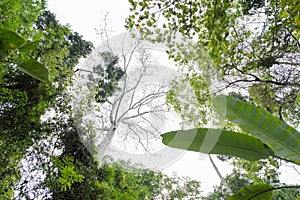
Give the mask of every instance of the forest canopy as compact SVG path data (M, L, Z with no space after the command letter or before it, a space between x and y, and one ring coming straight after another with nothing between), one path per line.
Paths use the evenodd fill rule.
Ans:
M80 58L87 58L95 50L92 43L85 40L82 35L68 25L61 24L57 19L55 14L48 10L46 0L0 0L0 199L229 199L259 199L259 194L266 199L294 199L300 196L299 186L287 185L280 180L280 168L286 167L297 170L299 165L300 76L299 42L300 36L300 5L298 1L284 0L212 0L129 0L130 12L123 25L132 33L138 32L144 41L167 44L167 55L176 63L180 75L174 79L166 92L164 86L152 90L150 94L142 96L135 104L135 92L143 85L141 79L151 73L148 62L150 55L137 45L134 50L139 50L139 60L142 66L135 80L129 78L128 69L131 65L124 53L120 56L108 51L101 51L98 56L103 62L92 67L91 71L77 68ZM141 137L163 138L161 142L172 147L200 152L204 134L215 134L220 129L208 129L209 124L220 125L219 117L223 114L224 119L221 133L222 137L208 152L210 161L221 181L210 194L202 194L200 182L186 177L168 176L159 171L154 170L126 161L116 161L103 155L114 137L119 137L115 131L122 122L131 132L123 133L124 138L131 136L142 146ZM155 101L158 97L164 97L165 103L178 114L185 124L192 124L196 129L175 131L163 134L154 128L145 129L137 122L133 123L126 114L135 109L139 111L137 116L151 125L145 116L149 111L142 111L142 107L152 103L152 113L157 114L162 110L162 106ZM74 79L80 77L80 70L89 73L89 81L87 85L89 95L87 100L94 103L81 106L79 112L74 112L74 84ZM78 124L88 109L96 109L98 105L107 113L97 115L104 125L98 130L86 123L81 130ZM290 136L280 129L285 134L283 139L261 136L259 131L266 133L274 123L295 134ZM213 159L229 163L233 166L233 171L224 177ZM187 147L183 146L186 136L196 130L196 141ZM255 123L249 124L249 114L242 109L248 107L255 119L262 116L259 126ZM94 143L96 132L105 138L100 144ZM119 108L123 100L130 104L122 114ZM218 98L226 99L227 104L223 107L215 103ZM235 149L237 143L244 145L239 151ZM83 136L87 136L89 144L85 143ZM103 160L96 159L99 154L103 156ZM229 144L230 148L224 148L224 144ZM97 105L92 108L85 108L91 105ZM261 130L250 129L254 126ZM173 139L175 134L180 140ZM270 123L264 122L270 118ZM218 154L214 158L211 154Z

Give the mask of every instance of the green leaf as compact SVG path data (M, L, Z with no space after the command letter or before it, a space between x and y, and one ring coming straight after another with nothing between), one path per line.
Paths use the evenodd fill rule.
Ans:
M218 154L225 155L234 156L253 161L265 158L274 155L272 151L265 145L260 141L255 138L245 134L224 130L217 129L197 128L199 129L184 130L178 131L174 131L162 134L162 142L166 145L177 148L187 150L205 153L210 154Z
M256 184L249 187L243 188L240 190L238 194L233 195L228 198L228 200L271 200L273 196L272 191L273 187L271 185L267 184Z
M220 95L213 99L213 104L216 109L218 113L226 117L231 121L239 125L244 131L249 132L253 136L257 138L270 147L274 151L275 155L280 157L285 158L294 162L300 164L300 133L295 129L279 119L273 116L267 112L251 104L241 101L229 96Z
M48 71L45 67L45 66L38 62L39 61L34 60L30 59L32 60L27 60L23 62L19 65L18 66L19 69L25 73L43 82L49 82Z
M24 53L29 53L36 49L39 44L39 41L31 41L33 42L28 42L21 47L20 48L19 50Z
M14 49L19 47L23 45L26 41L24 39L14 32L10 30L6 29L0 29L0 49L8 50L10 49Z

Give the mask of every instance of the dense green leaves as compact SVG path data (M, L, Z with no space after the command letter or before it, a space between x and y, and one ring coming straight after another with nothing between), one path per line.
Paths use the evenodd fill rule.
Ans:
M229 197L228 200L271 200L273 196L272 191L271 189L274 188L270 185L266 184L257 184L244 188L242 188L239 193Z
M86 56L92 49L91 43L83 40L81 36L73 32L68 28L58 23L54 17L56 27L50 26L53 21L44 26L43 31L36 26L45 24L37 17L44 12L45 1L27 0L5 0L0 2L0 15L1 21L0 28L0 52L1 56L0 71L0 142L1 146L0 151L0 199L17 198L25 198L29 195L33 198L43 198L45 194L49 197L55 188L59 193L61 188L52 186L58 184L60 177L68 183L74 174L71 170L60 170L62 177L56 176L58 167L51 162L53 154L50 149L55 148L60 152L70 148L61 144L61 138L68 132L59 126L58 116L55 120L41 120L47 110L54 109L56 104L60 104L60 108L55 110L55 113L64 113L64 121L68 116L68 108L61 100L67 101L66 94L66 85L70 83L73 73L73 68L81 57ZM47 179L47 183L41 185L41 178L35 174L44 173L43 177L52 176L52 179ZM77 36L68 40L70 33ZM77 164L73 171L78 172ZM72 179L77 180L71 186L77 183L79 179ZM64 184L67 190L69 184ZM47 15L43 19L48 20ZM36 187L34 191L31 187ZM75 49L70 53L71 49ZM59 142L55 142L59 138Z
M251 136L240 133L217 129L213 129L199 128L195 129L180 131L176 131L165 133L161 136L163 137L162 142L166 145L177 148L210 154L219 154L238 157L246 159L252 161L261 159L266 158L273 155L273 151L264 144L262 142Z
M300 74L299 69L299 63L296 58L299 51L299 26L295 24L298 19L299 3L289 0L274 1L270 0L266 1L255 0L227 1L223 0L217 1L212 0L206 1L177 1L167 0L149 1L145 0L141 1L131 0L131 11L126 24L128 28L140 27L141 32L149 33L146 21L153 19L157 21L152 27L164 28L161 39L156 39L157 43L167 41L169 48L167 52L174 61L180 64L180 68L189 72L182 74L192 81L194 74L199 75L208 74L212 84L218 85L220 91L228 89L242 91L245 97L252 101L257 105L270 108L268 111L297 127L299 123L299 105L295 100L299 91ZM196 45L179 43L176 36L177 32L186 37L194 37ZM199 53L199 49L205 50L210 57L211 64L210 71L202 67L205 60ZM208 111L200 116L209 116L211 107L204 104L200 104L198 111ZM248 88L257 85L261 85L259 93L247 93ZM204 94L206 89L213 88L208 85L206 88L193 88L196 94ZM178 107L178 99L173 98L169 103L175 107ZM259 94L260 100L265 96L272 97L265 101L256 101ZM199 64L194 73L190 66L195 63ZM179 97L180 92L175 91Z
M277 156L285 158L290 160L296 163L300 164L300 133L295 129L284 122L273 116L260 108L256 107L252 104L244 102L228 96L220 95L213 100L213 104L216 109L218 113L226 117L231 121L238 125L245 131L268 145L274 152Z
M71 156L70 158L66 157L64 160L64 164L59 167L60 172L61 176L59 179L60 186L63 191L68 190L66 189L71 189L72 185L73 184L77 182L80 183L83 181L84 177L83 175L77 172L77 169L75 169L75 165L71 162L75 162L73 161Z
M251 162L242 160L238 165L234 164L234 169L232 173L226 176L222 182L216 187L214 187L214 191L208 194L204 199L207 200L227 200L231 196L235 196L236 198L244 200L244 198L248 190L248 194L252 196L257 193L250 193L249 187L251 188L255 185L269 185L273 187L260 192L266 192L273 193L273 200L282 199L295 199L300 195L300 191L297 186L287 186L279 182L279 175L274 169L271 163L273 162L271 158L267 160ZM262 189L257 188L258 191ZM243 167L244 164L247 167ZM238 195L232 195L236 193Z
M90 80L95 81L98 83L97 88L97 92L95 96L95 100L99 103L103 103L107 101L107 98L113 95L117 88L118 82L125 74L125 71L123 70L119 67L117 65L119 58L111 53L106 51L101 53L100 52L100 56L103 60L103 63L93 67L93 72L98 74L101 77L97 79L99 80L92 80L94 79L93 75L90 76Z

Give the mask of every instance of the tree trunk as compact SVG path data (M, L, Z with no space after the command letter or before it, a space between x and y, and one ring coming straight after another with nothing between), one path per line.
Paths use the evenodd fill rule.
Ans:
M101 143L97 146L98 152L98 158L101 160L105 155L105 153L107 150L116 132L116 128L113 124L109 129L106 135Z

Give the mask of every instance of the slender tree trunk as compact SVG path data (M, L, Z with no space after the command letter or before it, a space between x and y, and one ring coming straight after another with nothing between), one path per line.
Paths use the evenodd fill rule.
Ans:
M221 174L218 168L212 158L210 154L208 155L211 163L212 163L213 167L215 170L221 181L221 185L222 184L226 187L230 194L233 194L231 190L228 186L225 179Z
M97 146L98 152L98 158L101 159L104 157L105 153L107 150L116 132L116 129L114 125L112 125L109 129L106 135L101 143Z
M208 155L211 163L213 166L213 167L215 170L221 181L225 180L224 179L224 178L221 174L219 170L213 160L211 156L212 155Z

